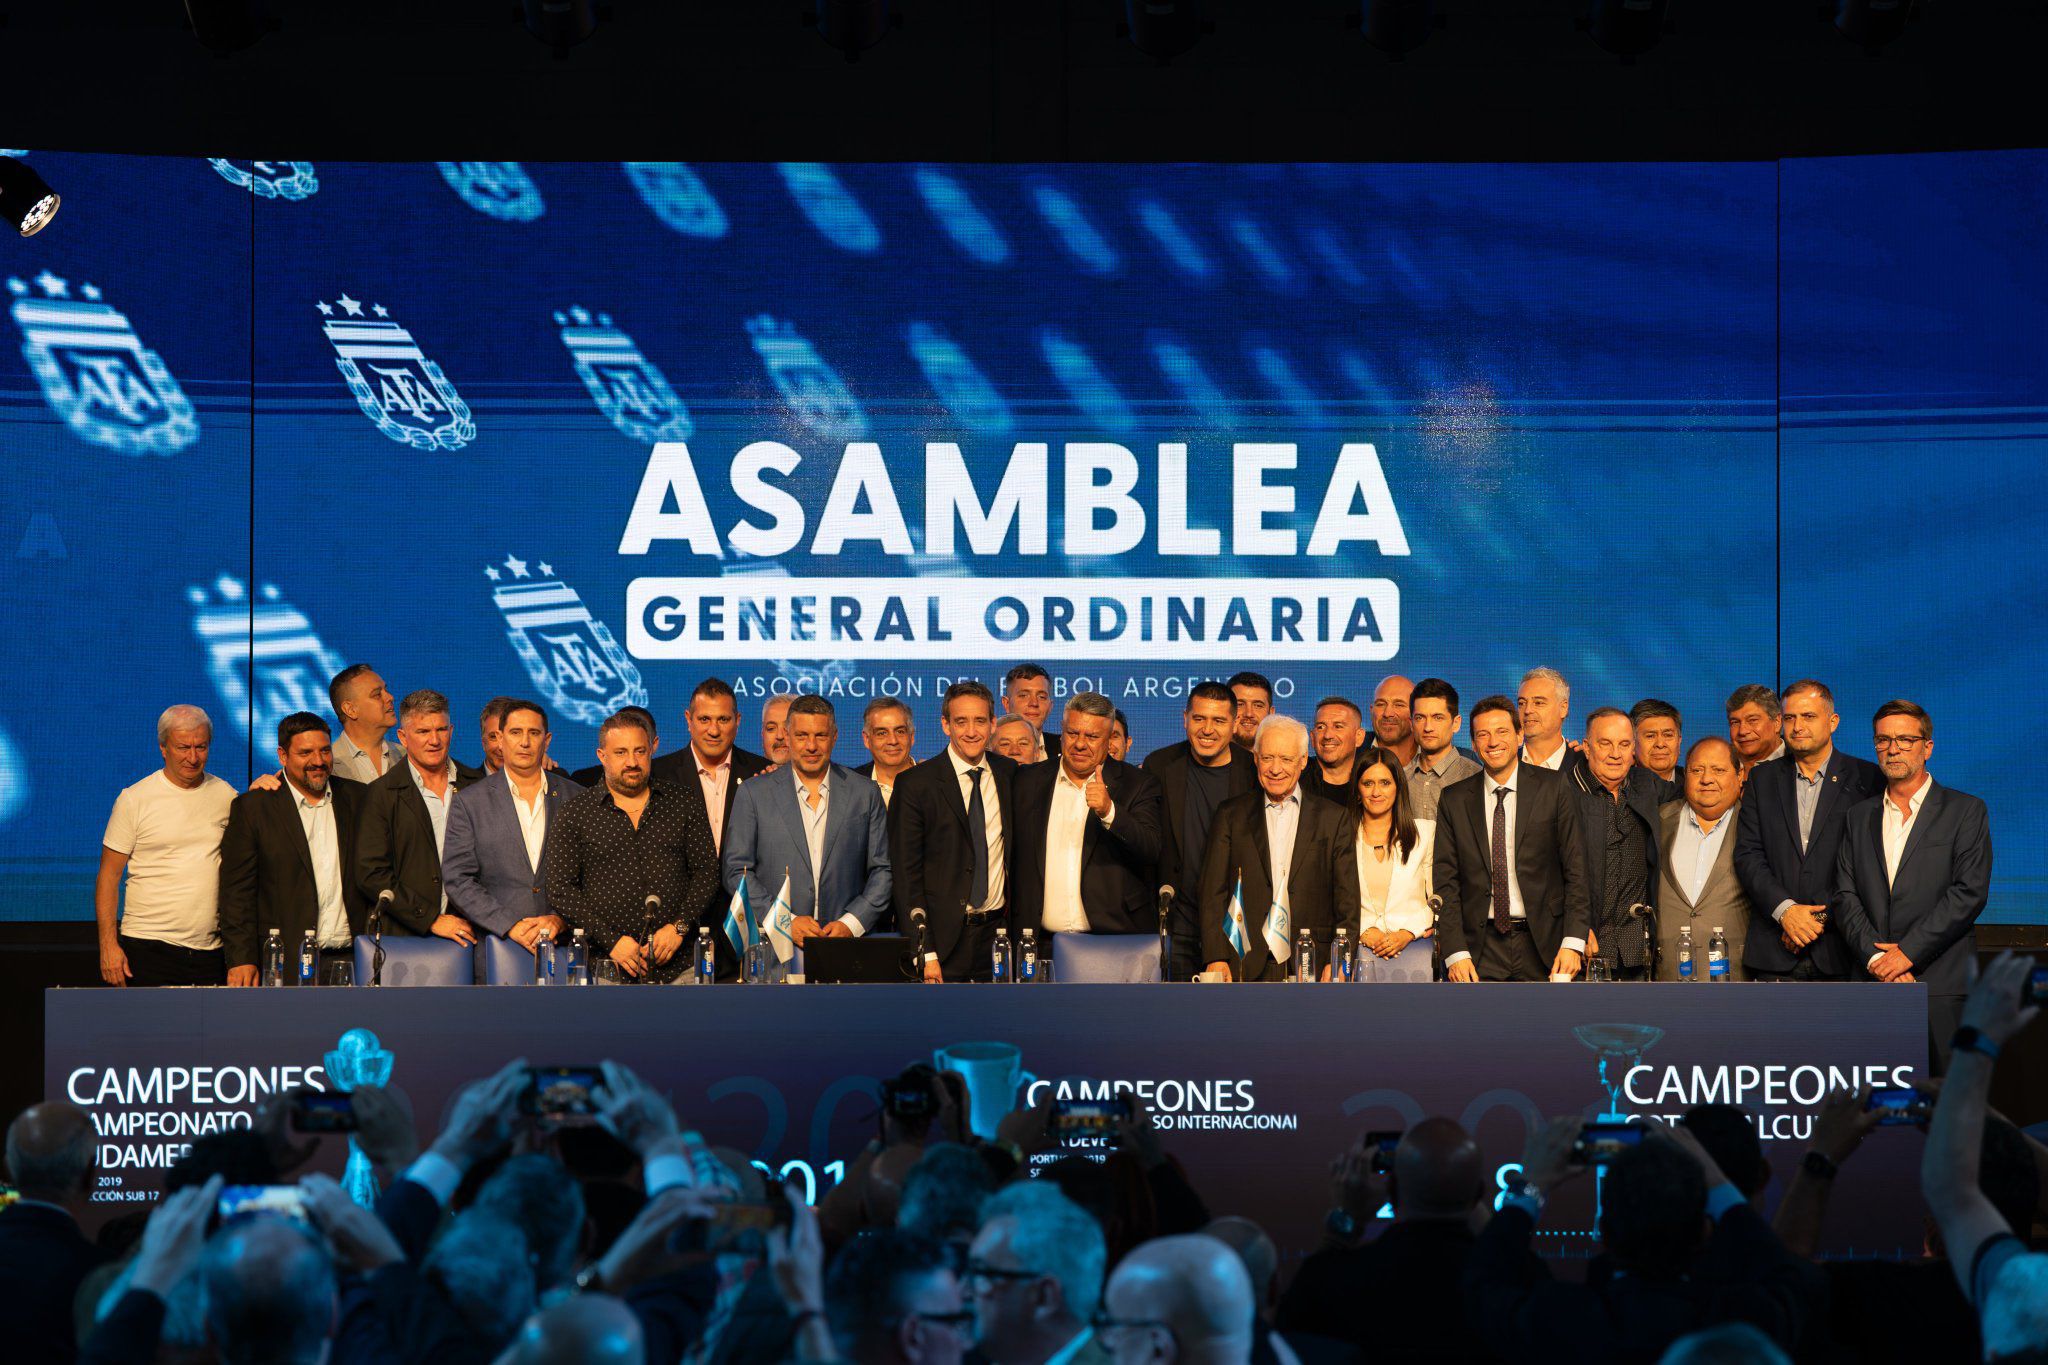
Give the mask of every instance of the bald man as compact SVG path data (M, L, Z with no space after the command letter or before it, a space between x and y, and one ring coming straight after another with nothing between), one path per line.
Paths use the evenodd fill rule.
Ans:
M1456 1362L1494 1361L1457 1307L1458 1289L1474 1239L1472 1219L1488 1193L1486 1167L1476 1141L1454 1120L1434 1116L1405 1131L1395 1149L1390 1172L1374 1172L1374 1154L1361 1139L1332 1165L1346 1194L1327 1219L1325 1247L1305 1259L1278 1307L1276 1326L1285 1333L1330 1337L1390 1359L1426 1359ZM1373 1302L1450 1305L1436 1311L1373 1314L1358 1311L1369 1297ZM1370 1242L1364 1240L1380 1207L1393 1204L1394 1222Z
M1370 719L1378 746L1395 753L1405 765L1413 761L1417 750L1417 740L1412 727L1410 715L1410 698L1415 684L1403 675L1390 675L1379 683L1373 695Z
M620 1300L607 1294L587 1293L571 1296L530 1317L495 1365L642 1365L645 1359L644 1340L638 1317Z
M1197 1234L1157 1238L1134 1249L1118 1264L1109 1281L1098 1336L1119 1365L1184 1362L1200 1365L1249 1365L1254 1339L1254 1291L1239 1254L1216 1238Z
M20 1200L0 1216L0 1278L9 1300L8 1359L26 1362L72 1360L76 1351L71 1304L80 1282L105 1256L82 1234L76 1218L87 1204L94 1180L96 1148L94 1126L85 1111L66 1102L36 1104L20 1114L5 1133L6 1176L20 1192Z
M1215 1219L1202 1230L1203 1234L1221 1241L1235 1252L1244 1265L1254 1290L1255 1316L1263 1321L1270 1320L1279 1298L1279 1256L1276 1244L1258 1223L1242 1216L1230 1215Z

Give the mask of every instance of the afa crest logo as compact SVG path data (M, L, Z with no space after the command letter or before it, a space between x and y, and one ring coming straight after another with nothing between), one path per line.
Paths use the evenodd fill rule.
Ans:
M89 282L80 286L78 299L71 297L71 284L46 269L31 282L9 278L13 316L24 337L23 353L50 407L84 440L122 453L170 455L191 445L200 433L194 408L158 355L142 344L127 317L102 300L101 291Z
M538 188L518 162L437 162L445 182L472 208L488 216L507 222L528 222L536 220L545 213L545 204Z
M228 182L248 190L258 198L272 198L293 201L306 199L318 191L319 184L313 163L294 161L255 161L243 162L220 158L207 158L209 164Z
M727 216L700 176L685 162L623 162L625 173L642 201L669 228L684 235L706 239L725 237L729 227Z
M562 716L595 727L608 715L626 705L648 706L649 698L641 674L604 623L593 617L576 591L555 577L551 564L537 563L538 578L533 577L527 562L508 555L500 565L486 566L485 575L496 584L492 596L508 627L507 636L533 681Z
M594 315L580 306L553 315L563 342L574 360L576 371L599 408L621 433L641 444L685 440L694 429L689 414L660 370L640 352L630 336L615 326L607 313Z
M223 703L248 735L274 735L279 721L297 711L323 712L328 702L328 681L346 664L340 655L325 646L304 614L283 600L278 587L264 583L253 598L243 581L223 573L210 588L190 587L186 596L195 609L193 628L207 654L208 671Z
M958 422L978 434L999 435L1010 433L1014 425L1012 414L1001 395L956 342L937 325L915 320L906 327L906 342L930 385Z
M323 300L315 305L326 320L322 329L337 353L337 364L363 412L391 440L423 450L458 450L477 435L471 412L437 364L425 356L407 329L389 319L389 311L383 304L373 304L366 318L363 303L344 293L333 305Z
M824 361L812 344L790 322L763 314L745 323L754 347L775 386L799 420L825 439L844 442L863 439L868 434L868 421L860 405L837 372Z

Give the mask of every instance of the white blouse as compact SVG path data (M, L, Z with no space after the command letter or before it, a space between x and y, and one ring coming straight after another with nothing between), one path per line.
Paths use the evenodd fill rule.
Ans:
M1433 881L1433 852L1435 821L1416 820L1417 840L1407 857L1393 864L1385 903L1380 905L1367 889L1367 870L1373 859L1361 831L1355 840L1362 904L1356 932L1361 934L1365 928L1406 931L1418 939L1433 932L1434 916L1429 902Z

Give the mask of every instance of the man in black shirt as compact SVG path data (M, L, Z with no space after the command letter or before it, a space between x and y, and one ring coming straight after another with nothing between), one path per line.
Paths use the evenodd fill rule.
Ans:
M1358 788L1357 756L1367 736L1362 712L1355 702L1334 695L1318 702L1310 732L1312 758L1301 779L1302 791L1355 809L1363 805Z
M550 836L547 902L573 927L585 930L592 953L606 953L626 977L658 983L673 981L692 960L692 953L679 951L692 936L718 885L717 857L707 822L694 816L700 807L663 781L650 779L654 739L643 720L620 711L604 721L598 751L605 782L579 794L563 805Z
M1256 770L1249 753L1231 743L1236 700L1229 686L1211 681L1192 688L1183 714L1187 739L1151 753L1141 765L1161 782L1165 807L1163 851L1158 870L1158 882L1176 889L1168 919L1171 953L1170 979L1186 981L1199 969L1200 934L1196 892L1214 811L1226 800L1256 786Z

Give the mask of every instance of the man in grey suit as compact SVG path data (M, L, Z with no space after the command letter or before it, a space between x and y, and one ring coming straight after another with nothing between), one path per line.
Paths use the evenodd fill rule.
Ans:
M492 935L511 939L530 953L543 931L559 941L568 930L564 920L550 911L545 895L548 831L561 804L582 789L561 774L545 767L550 736L548 716L540 703L511 699L500 716L501 770L459 791L449 813L443 856L443 879L451 904L461 915Z
M788 770L743 783L734 798L731 817L721 849L723 883L730 894L745 874L755 925L762 925L787 875L793 919L789 935L798 947L813 937L856 937L865 933L889 905L892 885L885 806L875 782L831 761L837 730L832 705L821 696L804 695L791 702L784 727L790 754Z
M1691 927L1696 978L1705 973L1707 944L1714 927L1723 928L1728 944L1728 979L1748 980L1742 960L1751 906L1733 867L1741 788L1740 758L1727 738L1712 734L1695 742L1680 769L1684 776L1684 798L1661 805L1661 854L1657 900L1658 946L1655 980L1678 981L1677 953L1680 927Z

